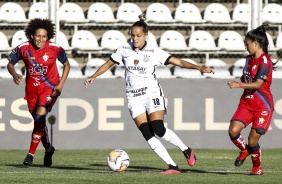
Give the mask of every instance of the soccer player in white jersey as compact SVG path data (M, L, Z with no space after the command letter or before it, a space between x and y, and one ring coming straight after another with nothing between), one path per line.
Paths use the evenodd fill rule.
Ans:
M140 20L134 23L131 28L131 41L120 46L117 49L111 56L109 60L104 64L91 76L83 82L86 88L90 82L91 83L99 76L109 69L115 64L120 64L122 61L125 66L126 94L130 113L135 123L153 151L168 165L168 169L160 173L163 174L179 174L181 173L177 165L172 159L163 145L155 136L156 135L171 143L182 151L189 165L192 166L196 163L196 157L192 149L186 146L174 132L164 126L164 117L166 113L166 106L163 92L161 87L156 78L155 72L157 64L162 64L164 65L171 64L185 68L198 70L202 73L214 73L211 68L195 65L172 56L158 47L151 45L146 42L148 35L148 27L145 21L145 16L139 15Z

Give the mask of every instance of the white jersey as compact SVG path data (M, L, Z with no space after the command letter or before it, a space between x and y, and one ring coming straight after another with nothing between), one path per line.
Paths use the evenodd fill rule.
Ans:
M171 56L170 54L155 46L150 45L147 41L143 48L139 50L134 50L133 42L129 42L118 47L116 51L111 55L111 60L118 64L124 64L125 66L126 93L127 98L134 98L143 99L155 93L155 95L159 94L159 96L163 96L163 92L156 78L155 72L158 64L167 65L168 61Z

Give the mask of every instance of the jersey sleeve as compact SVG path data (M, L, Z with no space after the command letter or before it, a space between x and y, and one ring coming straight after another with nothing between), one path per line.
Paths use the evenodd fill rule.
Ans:
M122 61L123 56L123 52L124 50L122 46L119 47L111 54L110 59L115 63L119 65Z
M67 58L65 50L61 47L59 47L58 50L58 57L57 57L59 61L63 64L67 61Z
M21 48L17 47L16 48L12 50L8 57L9 62L13 64L14 66L17 62L18 64L18 61L22 59L22 55L21 54L20 49Z
M169 53L159 48L155 48L155 53L154 53L157 57L158 60L161 64L166 65L168 64L168 60L171 56Z
M264 56L263 55L262 60L259 66L258 73L257 71L256 79L260 79L264 81L268 80L267 79L268 74L271 68L272 63L271 61L267 59L268 58Z

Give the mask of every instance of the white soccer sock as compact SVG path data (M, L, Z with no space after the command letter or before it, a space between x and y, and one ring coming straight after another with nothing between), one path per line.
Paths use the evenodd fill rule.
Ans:
M171 165L176 166L175 162L172 159L168 153L166 149L163 145L156 137L153 137L147 141L150 146L159 157L162 158L167 165Z
M180 149L182 151L183 151L189 148L180 140L180 139L173 131L167 128L166 127L166 132L164 136L162 138L165 140L169 142Z

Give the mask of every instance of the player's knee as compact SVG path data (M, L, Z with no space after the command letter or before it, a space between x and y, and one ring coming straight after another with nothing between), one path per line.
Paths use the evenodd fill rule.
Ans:
M150 125L153 131L157 136L162 137L165 135L166 129L164 126L163 120L155 120L151 122L150 121Z
M143 123L138 127L146 141L147 141L153 137L154 136L150 128L148 123L146 122L147 123Z
M46 118L45 120L46 116L47 115L42 115L36 114L34 117L34 122L39 123L45 124L46 122Z

